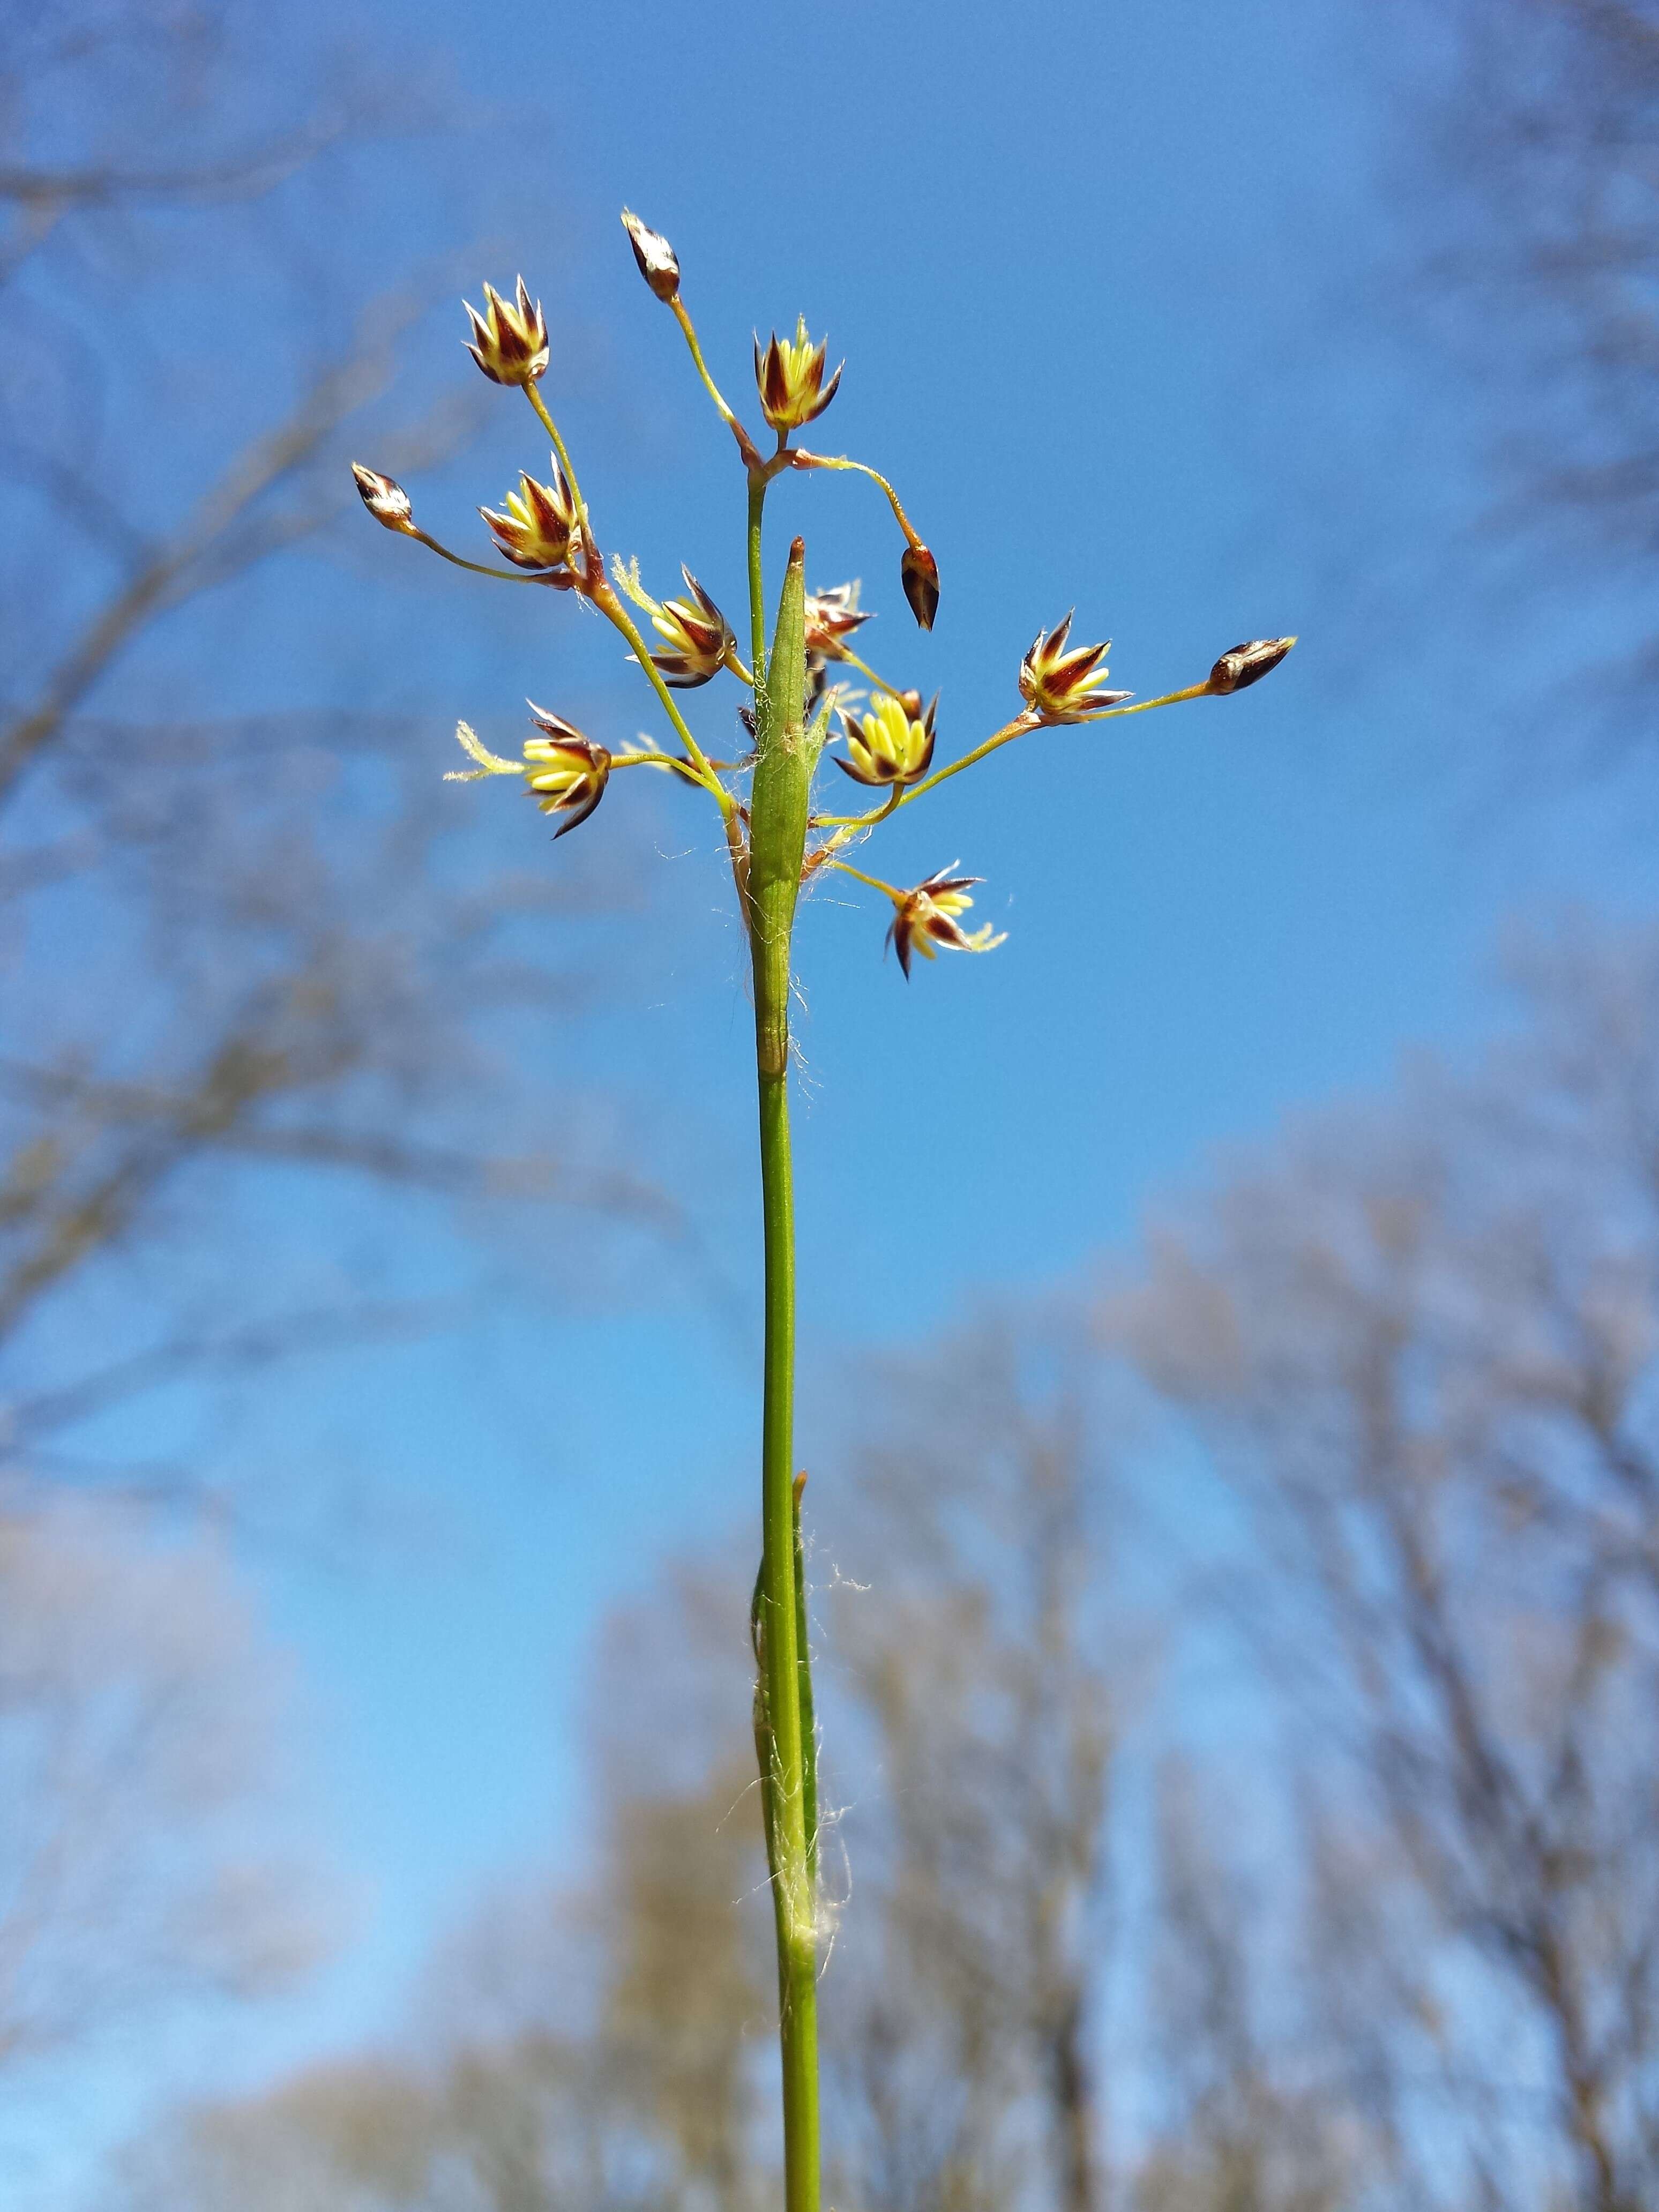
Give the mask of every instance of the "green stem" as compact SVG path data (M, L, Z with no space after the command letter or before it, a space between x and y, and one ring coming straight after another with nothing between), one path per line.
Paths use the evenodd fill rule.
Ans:
M761 1601L763 1801L767 1813L779 1971L787 2212L817 2212L819 2185L815 1862L814 1764L807 1742L811 1711L799 1580L799 1501L793 1468L795 1253L788 1099L791 939L803 860L815 738L805 726L804 548L798 538L791 550L765 692L758 694L757 759L753 783L747 902L754 983L764 1254L764 1318ZM751 516L758 522L758 505L751 486Z
M939 769L924 781L911 786L882 808L858 817L821 816L815 817L816 827L867 829L895 810L933 791L945 781L978 763L994 751L1039 727L1085 727L1114 719L1211 696L1207 681L1157 697L1079 717L1074 723L1048 724L1030 709L1022 713L964 757Z
M1108 709L1099 714L1087 718L1091 723L1156 709L1211 695L1209 684L1207 680L1158 697Z
M667 302L684 334L700 378L721 416L733 434L745 465L752 467L760 459L752 441L720 391L707 367L691 318L678 292Z
M535 384L531 382L523 386L526 397L554 446L568 485L577 513L586 521L586 505L580 490L580 486L562 438Z
M753 678L757 690L766 682L763 552L763 516L769 477L759 471L751 470L749 475L747 552Z
M896 906L902 906L907 895L892 885L860 870L844 860L831 858L825 865L848 875L872 888L879 890L894 902Z
M799 469L823 469L859 472L875 483L884 492L908 544L918 548L922 544L890 482L875 468L842 455L838 457L818 455L797 447L791 454L792 465Z
M805 1549L799 1509L806 1480L804 1471L796 1476L793 1490L798 1680L802 1735L804 1819L810 1879L815 1896L819 1875L819 1848L815 1705L811 1683L810 1630L807 1611Z
M851 665L868 678L878 690L896 698L902 697L902 688L891 685L855 653L843 644L833 657Z
M763 1063L759 1077L759 1113L765 1261L765 1333L763 1428L763 1595L765 1619L765 1696L774 1856L773 1890L779 1968L787 2212L818 2212L818 2139L815 1910L808 1826L793 1456L794 1322L794 1238L787 1069L774 1073ZM757 951L757 1029L764 1036L787 1018L788 939L783 939L781 960Z
M670 721L686 749L698 778L716 799L725 817L731 818L734 803L719 780L684 719L673 696L652 658L641 635L609 581L601 573L600 580L586 593L599 611L625 637Z
M503 580L547 585L551 581L550 572L531 572L501 568L475 562L454 553L422 530L411 528L404 533L453 565L467 571Z

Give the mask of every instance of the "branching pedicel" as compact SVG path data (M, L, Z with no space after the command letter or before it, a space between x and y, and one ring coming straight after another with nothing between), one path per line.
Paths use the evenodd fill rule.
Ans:
M804 1478L792 1468L795 1252L788 1117L790 943L800 886L825 868L862 882L892 902L889 936L907 979L915 954L988 951L1004 940L988 926L964 927L975 878L946 868L906 889L866 872L848 858L883 821L1004 745L1045 726L1098 721L1248 688L1279 664L1295 639L1252 640L1221 655L1204 681L1142 702L1106 687L1108 645L1073 646L1070 616L1036 639L1018 670L1020 711L964 756L935 769L937 705L879 677L853 646L866 617L854 584L807 592L803 540L793 541L769 650L763 600L763 515L769 486L786 470L856 471L880 488L904 537L900 583L919 627L931 629L940 599L938 567L887 478L863 462L811 452L790 441L830 405L842 377L800 320L793 337L754 343L758 403L776 444L764 454L714 384L682 295L679 261L666 240L626 210L622 218L646 283L677 318L702 381L734 439L747 479L748 664L728 620L687 568L684 597L656 601L641 581L638 562L605 561L566 446L538 389L551 357L544 314L520 278L512 302L486 285L483 315L470 307L472 358L495 384L520 387L553 447L549 483L525 472L500 509L480 508L506 568L465 560L419 529L403 488L360 465L354 473L374 517L465 570L580 594L617 629L653 690L680 750L647 742L615 751L538 706L520 761L491 753L464 722L456 734L473 764L454 780L515 776L564 836L593 813L617 769L651 767L702 791L718 809L752 957L765 1256L762 1561L750 1622L757 1666L755 1729L778 1948L787 2212L817 2212L819 2172L816 1997L818 1946L816 1753L799 1517ZM751 695L738 714L755 745L736 763L707 754L673 695L712 683L724 671ZM812 786L834 718L847 750L832 757L854 783L882 796L863 811L815 811ZM629 607L646 616L659 645L649 647Z

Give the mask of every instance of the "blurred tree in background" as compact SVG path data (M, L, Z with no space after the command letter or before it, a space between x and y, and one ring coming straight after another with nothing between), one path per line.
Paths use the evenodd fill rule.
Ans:
M10 12L0 27L0 2065L107 2036L179 1993L243 1990L315 1951L264 1784L272 1735L255 1679L270 1664L240 1614L223 1552L204 1540L169 1550L156 1504L247 1511L230 1466L206 1463L177 1414L141 1425L167 1389L429 1326L447 1310L385 1261L422 1202L449 1217L484 1200L544 1201L659 1237L673 1208L608 1152L609 1115L570 1112L556 1155L502 1048L515 1008L568 1015L577 1005L568 951L528 926L555 914L578 927L593 893L567 870L558 886L490 872L471 852L428 747L403 721L317 698L372 700L375 674L348 665L317 678L331 648L297 562L337 521L361 520L346 464L371 435L377 459L429 465L471 434L468 398L429 404L416 383L392 386L393 351L450 273L437 265L384 269L372 296L335 243L351 194L368 200L416 152L429 167L449 124L418 56L309 52L291 26L230 0L66 0ZM112 1454L96 1424L113 1408L138 1411L137 1431L158 1439Z
M456 805L404 723L361 708L314 707L306 596L271 599L272 577L356 505L346 459L359 440L398 469L434 464L471 433L468 404L391 390L392 352L447 271L414 267L371 297L333 252L340 198L408 140L430 160L440 104L408 53L391 77L347 55L264 54L277 30L250 9L77 1L19 13L0 33L0 102L11 153L0 171L0 447L7 479L5 689L0 701L0 830L9 1010L0 1062L0 1364L7 1382L3 1450L18 1474L64 1477L98 1468L83 1424L158 1387L430 1321L414 1304L377 1294L373 1269L317 1232L289 1280L279 1229L297 1211L319 1232L338 1179L451 1206L493 1195L541 1198L662 1231L669 1204L607 1155L604 1113L566 1122L556 1158L531 1126L498 1026L513 1006L570 1009L573 966L525 927L539 913L578 922L592 887L485 873L466 853ZM373 671L341 667L331 696L373 696ZM264 619L246 626L237 606L257 586ZM174 1466L144 1476L199 1484L203 1470Z
M267 1647L217 1547L204 1538L161 1549L150 1543L131 1508L58 1498L0 1520L0 2068L49 2057L138 2015L159 1997L248 1993L278 1985L311 1963L328 1930L316 1870L289 1840L278 1790L281 1704Z
M1316 1123L1271 1170L1231 1183L1194 1228L1158 1237L1148 1279L1117 1314L1147 1372L1197 1423L1254 1509L1263 1570L1251 1607L1277 1634L1279 1680L1322 1753L1305 1781L1334 1960L1325 2050L1342 2053L1414 2166L1409 2201L1519 2203L1547 2186L1599 2212L1651 2202L1659 2180L1659 1790L1651 1726L1659 1680L1659 934L1598 938L1585 929L1533 956L1531 1033L1470 1081L1427 1075L1385 1119Z
M1547 550L1540 579L1558 605L1564 589L1583 605L1585 658L1600 668L1598 684L1574 693L1571 716L1620 751L1653 735L1647 696L1659 647L1651 617L1650 567L1659 538L1659 181L1653 155L1659 128L1659 8L1653 0L1459 0L1394 53L1432 57L1403 87L1426 126L1433 152L1436 192L1426 229L1459 315L1460 342L1472 348L1500 439L1501 498L1492 520L1509 540Z

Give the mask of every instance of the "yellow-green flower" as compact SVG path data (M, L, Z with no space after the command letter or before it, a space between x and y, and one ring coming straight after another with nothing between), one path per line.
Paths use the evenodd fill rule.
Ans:
M1295 636L1275 639L1247 641L1218 658L1206 686L1212 694L1225 696L1258 682L1279 665L1297 641Z
M858 718L842 711L842 732L848 746L848 757L835 757L839 766L859 783L872 787L908 786L927 775L934 751L937 694L924 713L911 714L908 702L890 693L878 696L872 712Z
M467 349L484 374L501 386L525 386L544 375L550 356L548 335L540 302L532 303L521 275L517 281L515 302L510 305L489 284L485 283L486 313L482 318L471 304L464 301L475 336Z
M527 787L544 813L561 812L568 817L555 836L562 836L590 817L604 796L613 757L606 748L590 740L562 718L531 703L532 718L544 736L526 740L523 747Z
M1109 691L1100 689L1109 672L1105 662L1110 641L1066 650L1073 615L1071 611L1053 633L1040 633L1023 660L1018 675L1019 689L1029 707L1046 723L1064 723L1079 721L1133 696L1128 691Z
M520 568L535 570L559 568L568 561L578 520L572 495L556 456L552 457L552 483L544 485L521 472L519 489L507 495L504 512L479 508L503 556Z
M681 571L690 596L690 600L674 599L652 606L651 624L671 650L654 653L649 657L670 688L694 689L711 680L736 646L735 635L725 616L684 563Z
M763 353L757 336L755 339L755 373L764 416L775 430L786 431L803 426L823 413L835 396L845 363L824 383L827 339L813 346L802 315L793 340L780 340L774 331Z
M971 932L963 930L957 917L973 905L968 889L982 879L954 876L943 869L903 895L888 935L908 980L913 951L932 960L940 948L983 953L1005 942L1006 933L995 933L988 923Z

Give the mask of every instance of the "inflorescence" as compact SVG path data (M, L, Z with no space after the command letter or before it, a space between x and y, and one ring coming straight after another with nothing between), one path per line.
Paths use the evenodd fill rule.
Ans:
M750 731L765 675L757 520L767 486L785 470L854 471L874 482L884 495L904 538L899 582L919 628L931 630L939 604L939 568L886 477L863 462L809 452L791 441L834 401L844 364L826 375L827 340L813 340L802 317L792 338L754 339L754 368L760 410L777 441L765 454L715 386L681 294L680 261L667 240L625 210L622 218L641 272L653 295L674 313L705 388L735 440L750 486L750 665L744 663L736 631L703 585L683 565L685 596L656 600L641 582L638 561L605 560L565 444L538 389L552 356L544 316L520 277L511 301L486 284L483 314L469 306L471 356L492 383L521 388L552 446L549 482L524 471L499 508L479 508L503 568L465 559L417 526L408 493L391 478L356 464L353 471L366 507L380 524L472 572L577 593L615 626L653 688L681 749L666 750L652 740L615 751L589 738L562 717L532 704L533 730L516 761L490 752L464 722L456 735L472 763L451 781L514 776L563 836L592 815L615 769L648 765L704 790L718 806L747 920L748 815L744 780L753 763L712 759L696 740L674 696L729 674L750 695L738 711ZM1040 728L1091 723L1248 688L1279 665L1296 638L1252 639L1221 654L1203 682L1131 705L1132 693L1107 689L1109 643L1072 645L1072 614L1036 638L1017 670L1021 710L975 749L935 769L937 696L924 708L918 690L895 688L861 658L853 641L871 617L854 582L805 596L806 712L821 736L835 714L846 751L832 756L852 781L881 795L864 813L811 815L801 880L831 867L885 895L895 908L888 936L907 978L915 953L932 960L940 949L983 953L1004 941L988 925L968 931L960 923L977 878L943 869L911 888L896 887L854 866L848 857L880 822L1005 744ZM628 608L644 614L658 642L653 650ZM866 680L856 690L846 671Z

